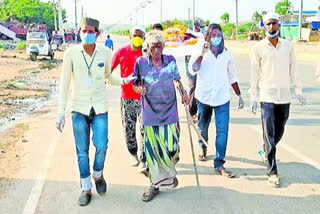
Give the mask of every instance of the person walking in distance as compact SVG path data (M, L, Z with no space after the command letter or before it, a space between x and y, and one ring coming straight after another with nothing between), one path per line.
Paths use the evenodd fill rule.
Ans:
M110 39L110 35L107 35L107 38L105 42L105 46L109 48L109 49L113 51L114 49L113 42L111 38Z

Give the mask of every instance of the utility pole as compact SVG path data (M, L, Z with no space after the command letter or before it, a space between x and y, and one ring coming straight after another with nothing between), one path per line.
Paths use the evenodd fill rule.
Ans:
M136 16L136 26L138 23L138 8L139 7L135 8Z
M144 26L144 14L145 8L142 8L142 26Z
M160 23L162 23L162 0L160 0Z
M56 13L56 9L55 0L52 0L53 4L53 8L54 18L54 23L55 33L57 33L57 26Z
M64 35L63 26L62 12L60 0L57 0L58 12L58 17L59 25L58 23L59 29L59 33L60 35ZM64 40L64 37L63 38Z
M192 29L194 30L195 14L195 0L193 0L193 18Z
M234 0L236 1L236 39L237 41L238 33L238 0Z
M191 21L190 18L191 20L190 14L191 16L190 11L191 13L190 8L188 8L188 28L190 28L191 30L192 24L191 26Z
M82 4L81 12L81 16L84 17L84 11L83 6Z
M77 33L78 29L77 18L77 0L75 0L75 31L74 29L75 35L75 40L77 43L78 39L77 37L78 37Z
M300 0L300 4L299 19L299 30L298 32L299 40L302 40L302 18L303 4L303 0Z

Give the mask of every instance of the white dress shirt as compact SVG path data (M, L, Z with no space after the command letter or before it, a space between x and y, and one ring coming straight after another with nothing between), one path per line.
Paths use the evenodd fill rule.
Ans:
M258 101L260 96L260 102L265 102L279 104L291 103L291 94L290 87L294 87L297 95L302 93L302 86L299 74L296 68L296 58L292 43L287 40L280 38L276 47L273 46L267 38L257 43L253 48L251 60L251 84L250 93L252 101ZM259 94L258 88L261 92Z
M236 82L238 82L234 60L233 56L230 50L224 49L222 53L216 58L214 54L209 50L203 57L201 65L200 70L196 72L193 70L192 66L199 56L202 49L203 44L199 45L198 52L192 55L189 64L189 70L190 74L195 75L197 74L197 79L195 93L195 98L204 104L211 106L219 106L224 104L230 101L230 85Z

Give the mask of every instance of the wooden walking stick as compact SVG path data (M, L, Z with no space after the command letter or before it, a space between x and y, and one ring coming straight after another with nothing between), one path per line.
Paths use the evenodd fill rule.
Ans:
M190 119L191 117L190 113L186 104L184 104L186 109L185 111L186 111L187 118L189 118L188 123L188 127L191 123L191 125L194 129L196 133L201 140L206 146L208 148L214 153L214 150L209 147L208 142L204 139L199 130L194 122ZM182 93L179 89L179 91L182 97Z
M193 143L191 130L190 125L190 118L191 118L189 113L188 108L186 103L182 103L184 104L186 114L187 122L188 129L190 142L191 146L192 155L194 168L195 173L196 177L196 182L198 187L200 186L199 181L199 179L197 167L195 159L195 156ZM183 92L182 94L181 88L177 89L179 90L181 97L183 97Z

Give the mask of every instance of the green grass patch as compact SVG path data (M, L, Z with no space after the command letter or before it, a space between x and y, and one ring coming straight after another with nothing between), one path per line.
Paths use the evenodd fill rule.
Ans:
M21 50L26 48L26 42L24 41L20 41L16 47L17 50Z
M0 42L0 50L5 50L5 49L4 45Z

